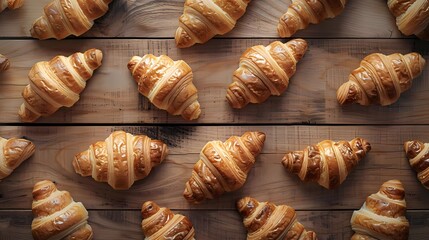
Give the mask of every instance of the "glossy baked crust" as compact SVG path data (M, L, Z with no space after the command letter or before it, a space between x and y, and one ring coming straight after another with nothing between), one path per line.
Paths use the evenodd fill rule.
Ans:
M135 56L128 62L128 67L134 79L137 83L139 92L150 100L155 106L168 112L173 115L181 115L184 119L189 120L197 119L201 112L200 106L198 99L197 89L193 83L193 74L189 65L182 60L174 61L166 55L162 55L158 57L148 54L142 57Z
M307 49L307 42L302 39L295 39L285 43L276 41L266 46L259 45L251 47L244 52L240 59L239 68L233 74L233 82L228 86L226 99L232 108L242 108L249 103L261 103L267 100L271 95L280 96L288 87L291 77L295 74L298 61L303 57Z
M325 140L315 145L309 146L302 151L295 151L287 153L283 158L282 163L285 168L291 172L298 175L300 179L306 182L316 182L320 185L328 189L332 189L338 187L346 178L351 171L366 154L371 150L371 146L365 139L359 138L355 138L349 142L345 141L340 141L336 142L329 140Z
M69 192L65 191L59 191L53 182L45 180L35 184L33 191L33 197L32 210L34 217L31 228L33 237L36 240L50 240L71 239L88 240L92 239L93 234L91 226L87 224L88 217L88 213L82 203L74 201Z
M76 53L68 57L58 56L49 61L38 62L32 67L28 76L30 80L30 84L25 87L22 93L24 101L19 110L19 115L22 121L27 122L33 122L42 116L48 116L54 113L61 107L71 107L79 100L80 94L84 89L86 85L86 81L92 77L94 70L101 66L103 56L101 51L97 49L91 49L83 53Z
M0 180L10 175L22 162L26 160L34 154L35 150L35 146L32 142L25 139L21 139L15 138L7 139L0 137Z
M91 145L88 150L82 152L76 155L73 162L74 171L82 176L91 176L97 181L102 182L106 182L115 189L120 190L129 189L135 181L145 178L151 172L152 168L158 165L164 160L168 153L167 146L159 140L154 140L144 135L135 135L121 131L115 131L104 141L97 142Z
M337 99L340 104L357 103L361 105L379 104L383 106L389 105L395 102L399 99L401 93L409 89L412 84L412 80L421 74L425 65L425 61L421 55L417 53L411 53L404 55L397 53L389 55L385 55L380 53L375 53L367 56L360 62L360 67L354 70L349 76L349 81L340 86L337 92Z
M404 143L404 149L407 157L412 168L417 172L417 176L419 180L425 188L429 189L429 143L425 143L417 140L409 141Z
M175 33L176 47L183 48L189 47L197 43L205 43L216 35L221 35L225 34L233 29L238 19L243 16L250 0L185 0L183 15L180 16L179 21L179 26Z
M143 203L141 212L143 219L141 225L145 236L147 240L168 240L172 239L177 240L194 240L195 231L191 222L187 217L180 214L174 214L170 209L163 207L158 206L157 204L151 201Z
M246 132L241 137L237 136L233 136L224 142L218 141L210 141L204 146L200 154L200 160L194 166L191 177L186 184L184 196L190 203L196 204L208 199L212 199L221 195L225 192L235 191L243 186L246 180L248 173L255 163L256 158L262 150L265 140L265 134L261 132Z
M45 6L43 15L34 22L30 32L32 37L40 39L44 39L55 38L59 40L71 35L79 36L88 31L94 25L94 20L104 15L108 10L108 5L112 0L53 0Z
M351 240L378 239L403 240L408 239L409 229L409 223L405 216L406 212L405 192L402 183L397 180L391 180L382 184L378 192L367 197L366 201L363 205L360 210L354 212L351 219L352 228L356 233L352 236Z

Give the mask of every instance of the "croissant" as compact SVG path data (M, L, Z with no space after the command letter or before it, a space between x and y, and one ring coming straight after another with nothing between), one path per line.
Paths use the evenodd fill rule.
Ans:
M237 136L233 136L224 142L218 141L210 141L204 146L200 154L200 160L194 166L191 178L187 181L184 193L184 196L190 203L197 204L207 199L212 199L221 195L225 192L232 192L242 187L246 180L248 173L254 164L256 156L261 152L265 141L265 134L261 132L246 132L241 137Z
M24 4L24 0L0 0L0 12L4 11L6 8L13 9L11 10L19 8Z
M143 203L141 212L143 219L142 224L142 228L147 240L171 240L175 239L179 240L195 240L194 236L195 232L194 228L191 222L187 217L180 214L174 214L169 208L160 207L155 203L151 201Z
M429 1L425 0L387 0L388 6L391 12L396 18L396 23L400 31L404 34L408 36L413 34L420 38L425 40L429 40L429 10Z
M404 188L401 182L397 180L391 180L384 183L376 194L371 194L363 205L358 211L354 211L351 220L352 229L356 232L351 239L353 240L376 239L403 240L408 239L409 229L409 223L405 216L406 212L406 205Z
M83 53L76 53L68 57L60 56L56 56L50 62L45 61L36 63L32 68L28 76L31 82L24 89L22 93L25 102L20 106L19 115L22 121L27 122L33 122L42 116L48 116L54 113L61 107L72 107L79 99L79 94L84 90L87 80L92 77L94 70L101 66L102 56L102 52L97 49L91 49Z
M299 30L307 28L310 23L314 24L318 24L324 20L329 18L333 18L337 16L342 12L345 7L347 0L311 0L313 1L305 0L292 0L292 4L288 8L287 12L280 18L277 29L278 33L281 37L290 37L294 34Z
M76 173L82 176L91 176L97 181L102 182L106 182L112 187L117 190L129 189L133 185L134 181L142 179L146 177L154 167L160 164L164 160L168 153L167 146L159 140L154 140L144 135L135 135L121 131L115 131L104 141L97 142L91 145L88 150L82 152L76 155L72 163Z
M33 197L32 210L34 217L31 225L33 238L36 240L52 240L69 239L90 240L93 236L93 232L91 227L88 223L88 213L82 203L74 201L69 192L65 191L59 191L53 182L46 180L35 183L33 191Z
M200 106L198 99L197 90L193 83L193 74L189 65L182 60L174 61L167 56L163 55L157 57L151 54L148 54L142 57L135 56L128 62L128 67L134 79L137 83L139 92L150 100L155 106L168 112L174 115L181 115L184 119L189 120L197 119L201 112Z
M245 197L237 201L237 208L244 219L243 222L248 232L247 240L274 239L295 240L295 239L310 240L316 240L317 238L315 232L311 231L307 231L301 223L297 221L297 217L295 211L292 207L285 205L281 205L277 206L270 202L260 202L253 198L249 197Z
M308 146L305 150L290 152L285 155L282 161L283 166L292 173L297 174L302 181L309 182L316 182L320 185L328 189L332 189L337 187L345 180L347 176L358 163L371 149L370 145L365 139L359 138L355 138L349 142L345 141L336 142L329 140L324 140L316 145Z
M240 59L239 68L233 73L233 83L230 84L227 90L227 99L232 108L242 108L249 103L261 103L268 99L269 96L273 95L280 96L288 87L290 79L295 73L297 63L303 56L307 49L307 42L302 39L294 39L284 44L278 41L276 41L265 47L261 45L251 47L244 52Z
M80 36L89 30L94 25L94 20L104 15L108 10L108 4L113 0L88 0L84 1L80 0L54 0L44 6L44 15L40 17L34 22L32 27L30 30L31 36L42 40L44 39L55 38L59 40L65 38L70 35Z
M233 29L238 19L243 16L250 0L185 0L183 15L180 16L179 21L179 26L175 34L175 38L177 47L182 48L190 47L196 43L205 43L216 35L224 35Z
M418 178L425 188L429 189L429 143L424 143L420 141L414 140L416 141L408 141L404 143L404 147L406 154L411 166L417 173Z
M0 73L5 71L10 68L10 63L9 59L5 56L1 54L0 55Z
M423 72L425 61L421 55L417 53L412 53L404 55L396 53L387 56L379 53L375 53L365 57L361 63L359 68L355 69L349 76L349 81L340 86L337 92L337 99L340 104L357 103L361 105L379 104L383 106L389 105L395 102L399 99L401 93L411 88L412 80Z
M23 139L19 139L15 138L7 139L0 137L0 148L1 152L0 157L0 180L5 178L11 174L13 170L17 168L22 162L26 160L34 154L35 150L35 145L30 141Z

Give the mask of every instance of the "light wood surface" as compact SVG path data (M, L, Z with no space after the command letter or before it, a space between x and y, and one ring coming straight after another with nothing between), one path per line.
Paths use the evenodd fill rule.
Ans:
M95 21L94 27L82 37L123 37L156 38L173 37L178 25L178 18L183 12L184 0L114 0L110 5L110 10L105 16ZM297 36L304 37L346 38L353 37L378 38L397 38L402 36L396 27L394 18L390 13L384 0L361 0L357 1L350 1L342 14L334 19L326 21L317 26L312 26L305 30L297 33ZM238 22L235 29L223 37L229 38L242 37L248 38L261 37L278 37L276 28L280 17L286 12L291 0L254 0L250 4L246 13ZM43 6L51 0L28 0L21 9L13 11L7 11L0 14L0 23L8 23L0 25L0 34L5 37L30 37L29 31L34 21L43 14Z
M340 107L336 100L336 90L365 56L374 52L389 53L417 51L429 61L429 43L400 35L384 0L349 0L344 12L339 16L299 32L294 37L304 37L309 43L309 50L301 62L288 90L280 97L271 97L267 102L240 110L231 109L225 99L226 88L231 81L231 74L237 68L240 55L249 47L279 40L276 29L278 19L286 10L291 0L254 0L234 30L207 43L186 49L177 49L173 38L183 7L184 0L114 0L105 16L95 21L94 27L82 37L63 40L38 41L30 38L29 31L33 21L41 15L43 6L51 0L27 0L21 10L0 12L0 52L11 59L11 69L0 75L0 137L24 137L34 142L37 148L35 155L25 162L0 184L0 239L31 240L31 191L37 180L48 179L55 181L59 189L69 191L76 201L81 201L89 209L90 223L94 229L96 239L142 239L140 209L144 201L151 200L190 217L196 228L197 239L245 239L245 231L241 218L235 208L235 203L240 197L251 196L261 201L271 201L277 204L287 204L297 209L298 219L308 228L317 232L319 239L350 239L351 233L350 220L353 210L359 209L368 195L377 192L382 183L390 179L399 179L404 183L408 208L407 217L411 224L409 240L426 239L429 234L429 191L422 187L404 154L402 145L405 140L418 139L429 142L429 63L420 77L415 80L411 89L403 94L398 102L388 107L351 105ZM78 103L72 108L62 109L50 117L41 119L34 124L21 124L16 113L22 101L21 92L28 82L27 75L32 65L39 61L49 60L57 54L67 55L93 47L101 49L104 53L103 65L89 82ZM74 172L71 162L75 154L86 149L93 142L103 140L114 130L124 130L134 134L144 134L163 141L169 146L170 154L162 164L154 169L147 178L136 182L130 190L116 192L106 183L98 183L90 177L82 177ZM266 132L267 139L263 150L242 189L196 206L189 205L182 196L185 184L204 144L211 140L226 140L229 136L255 130ZM200 120L189 122L157 109L140 95L126 65L132 55L143 55L148 53L168 55L175 60L183 59L192 67L202 109ZM338 189L327 190L315 184L301 182L297 176L286 171L280 163L286 151L299 150L325 139L350 140L357 136L365 138L371 143L372 149Z
M61 110L48 118L42 118L37 122L55 123L190 123L179 116L172 116L154 106L138 92L137 86L126 66L132 55L157 54L166 54L175 59L183 59L192 67L194 74L194 82L199 91L199 98L202 108L201 118L191 123L243 124L260 123L278 124L283 123L341 124L428 124L429 104L429 81L425 81L429 76L429 64L427 64L422 75L414 81L412 88L403 94L397 103L387 107L375 106L365 107L357 105L341 106L336 102L336 89L348 79L350 72L359 66L360 61L367 55L374 52L389 54L396 52L407 53L413 51L417 51L429 59L429 44L416 40L399 39L395 40L329 39L309 39L309 50L298 66L297 73L291 80L288 90L281 97L271 97L264 103L257 105L250 105L240 110L233 110L226 101L226 89L232 80L232 74L237 67L240 56L248 47L259 44L267 45L274 40L267 39L216 39L207 44L189 49L176 49L173 40L151 40L100 39L95 40L34 41L24 40L3 40L0 46L0 52L11 58L11 69L1 76L0 87L0 107L2 111L0 122L5 123L19 122L17 112L22 102L21 93L28 81L27 75L33 64L38 61L49 60L57 54L69 55L76 51L83 51L95 47L100 48L104 53L103 65L88 82L88 86L81 95L81 99L73 108Z

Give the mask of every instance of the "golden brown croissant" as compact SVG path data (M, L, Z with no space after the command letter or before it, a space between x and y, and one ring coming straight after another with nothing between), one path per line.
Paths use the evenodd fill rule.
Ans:
M94 25L94 20L104 15L108 10L108 4L113 0L88 0L84 1L80 0L53 0L44 7L44 15L37 19L30 30L31 36L35 38L42 39L55 38L59 40L65 38L70 35L80 36L89 30Z
M287 12L280 18L279 23L277 29L280 37L289 37L296 33L299 30L307 28L310 23L314 24L318 24L322 21L329 18L333 18L337 16L342 12L345 7L347 0L311 0L313 1L305 0L292 0L292 4L288 8Z
M1 54L0 55L0 73L5 71L10 68L10 63L9 59L5 56Z
M216 35L223 35L232 30L235 25L237 20L243 16L250 0L185 0L183 15L180 16L179 21L179 26L175 34L175 38L177 47L182 48L190 47L196 43L205 43Z
M154 140L144 135L135 135L121 131L115 131L104 141L97 142L91 145L88 150L82 152L76 155L72 163L74 168L77 173L83 176L91 176L97 181L102 182L106 182L115 189L120 190L129 189L134 182L144 178L151 172L152 168L158 165L164 160L168 153L167 146L159 140Z
M301 223L297 221L297 217L295 211L292 207L285 205L276 205L270 202L260 202L255 199L248 197L244 197L237 202L237 208L243 218L243 222L248 232L247 240L276 239L293 240L317 240L316 234L312 231L307 231Z
M284 44L278 41L276 41L265 47L261 45L251 47L244 52L240 59L239 68L233 73L233 83L230 84L227 90L227 99L230 105L234 108L242 108L249 103L261 103L267 100L269 96L273 95L280 96L288 87L290 79L295 73L297 63L303 56L307 49L307 41L300 39L294 39Z
M296 151L287 153L284 157L282 161L283 166L291 172L297 174L302 181L309 182L316 182L320 185L328 189L332 189L339 186L346 178L359 161L365 157L366 153L371 150L371 146L365 139L359 138L355 138L349 142L345 141L336 142L329 140L325 140L315 145L309 146L303 151Z
M92 77L94 70L101 66L102 56L102 52L97 49L91 49L83 53L76 53L68 57L61 56L57 56L48 62L44 61L36 63L32 68L28 76L31 83L24 88L22 95L25 101L21 106L19 111L19 115L22 121L27 122L31 122L35 121L42 116L48 116L54 113L61 107L72 107L79 99L79 94L84 90L87 80Z
M30 141L23 139L19 139L15 138L7 139L0 137L0 180L5 178L11 174L13 170L17 168L22 162L26 160L34 154L35 150L35 145Z
M383 184L378 192L367 197L366 201L363 205L360 210L354 212L351 219L352 230L356 232L351 239L354 240L379 239L400 240L408 239L409 227L409 223L405 216L406 212L406 205L404 188L401 182L397 180L391 180L384 183Z
M388 6L393 15L396 17L396 23L399 29L403 34L408 36L413 34L424 40L429 40L429 0L388 0Z
M65 191L59 191L53 182L45 180L35 184L33 191L33 197L32 210L34 217L31 228L33 237L36 240L52 240L69 239L90 240L93 236L92 227L87 223L88 217L88 213L82 203L74 201L69 192Z
M184 119L189 120L197 119L201 112L200 106L198 99L197 90L193 83L193 74L189 65L182 60L174 61L167 56L163 55L157 57L151 54L148 54L142 57L135 56L128 62L128 67L134 79L137 83L139 92L150 100L155 106L168 112L174 115L181 115Z
M194 166L191 178L187 181L184 196L190 203L196 204L208 199L212 199L221 195L225 192L235 191L243 186L246 180L248 173L254 164L257 156L262 150L265 140L265 134L261 132L246 132L241 137L237 136L233 136L224 142L218 141L210 141L204 146L200 154L200 160Z
M421 55L417 53L412 53L404 55L398 53L389 55L385 55L378 53L374 53L364 58L361 63L359 68L355 69L349 76L349 81L340 86L337 92L337 99L340 104L357 103L366 106L372 104L379 104L383 106L389 105L395 102L399 99L401 93L409 89L412 84L412 80L423 72L425 61Z
M191 222L187 217L180 214L174 214L169 208L160 207L155 203L151 201L143 203L141 212L143 219L141 224L145 236L147 240L194 240L195 231L193 226Z
M429 189L429 143L424 143L420 141L414 140L416 141L408 141L404 143L404 148L408 159L412 168L418 173L417 177L425 188Z
M15 9L19 8L24 4L24 0L0 0L0 12L1 12L7 8L12 9L12 10Z

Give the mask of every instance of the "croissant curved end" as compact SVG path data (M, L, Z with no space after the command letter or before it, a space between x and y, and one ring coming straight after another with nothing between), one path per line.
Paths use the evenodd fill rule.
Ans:
M360 98L360 95L358 90L354 84L353 84L349 81L340 86L337 91L337 99L340 105L348 104L352 103L359 102Z
M148 218L152 216L158 212L160 208L155 202L151 201L148 201L143 203L141 208L141 212L143 219L144 219Z
M193 120L198 119L201 113L201 109L200 105L198 101L194 101L193 103L186 108L184 110L182 113L182 117L186 119L187 120Z
M76 155L73 161L72 162L73 167L76 173L80 174L82 176L91 176L92 174L92 166L91 162L89 158L89 150L86 150Z
M288 47L292 49L294 53L296 61L300 61L306 52L308 48L308 44L306 40L298 38L297 39L293 39L285 43Z
M101 66L103 57L103 54L101 50L92 48L94 49L92 49L86 50L84 54L87 62L90 67L94 70Z
M52 181L48 180L43 180L36 183L33 188L32 195L34 200L40 200L45 198L48 196L57 189L55 185Z
M179 48L185 48L193 46L196 43L191 37L182 27L178 27L177 31L176 29L175 38L176 46Z
M33 112L29 110L29 109L25 107L25 104L22 104L18 112L19 117L22 122L33 122L37 120L37 119L41 117L41 115Z
M35 150L35 146L32 142L25 139L10 139L9 142L10 142L9 146L9 150L3 155L8 156L9 160L8 166L14 169L15 169L25 160L29 158L34 154Z
M247 217L252 209L253 209L257 207L258 203L256 200L256 199L249 197L245 197L240 199L236 202L236 207L239 212L243 217Z
M407 158L411 160L412 159L416 157L423 149L424 147L424 143L420 141L416 140L412 141L406 141L404 144L404 148Z
M53 38L60 39L55 36L51 35L53 34L47 29L50 29L47 19L42 16L43 17L40 17L34 21L33 26L30 30L30 33L33 38L36 38L42 40Z
M10 63L9 59L5 56L1 54L0 55L0 72L7 71L5 70L9 69L10 65Z
M237 81L233 80L233 83L232 83L228 86L227 93L226 97L228 102L231 107L236 109L240 109L246 106L250 101L246 94L244 90ZM234 78L236 78L235 75Z

